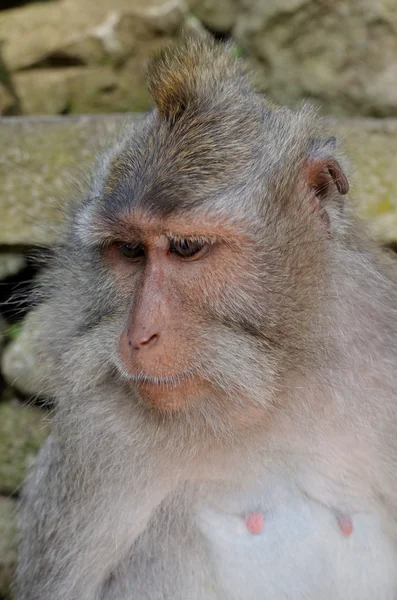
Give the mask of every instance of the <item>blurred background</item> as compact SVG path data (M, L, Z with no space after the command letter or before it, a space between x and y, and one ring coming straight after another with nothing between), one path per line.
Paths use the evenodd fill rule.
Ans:
M140 111L148 109L151 103L144 81L145 62L152 51L193 31L222 40L232 38L236 47L236 52L247 57L256 72L259 85L278 103L296 106L309 97L325 114L382 117L397 116L397 3L393 0L188 0L184 4L178 0L51 0L29 3L13 0L3 0L0 4L4 10L0 13L1 67L0 110L3 115L65 114Z
M394 251L397 247L397 0L184 0L48 0L44 1L0 0L0 564L0 600L11 599L10 582L15 563L15 533L14 510L23 477L48 433L48 409L43 409L43 379L32 349L37 335L30 313L32 280L38 271L37 261L54 239L61 206L67 197L78 193L74 180L81 180L89 172L98 149L108 144L134 115L150 108L152 103L144 82L147 60L156 50L189 34L231 42L235 55L246 59L254 72L257 87L277 103L295 107L308 99L322 115L327 115L338 133L351 164L352 200L374 239Z

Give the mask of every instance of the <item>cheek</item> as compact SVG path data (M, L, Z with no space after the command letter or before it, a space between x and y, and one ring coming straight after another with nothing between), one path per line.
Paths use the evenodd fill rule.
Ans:
M244 270L231 264L230 269L220 273L217 277L213 279L213 284L209 289L205 299L205 307L204 314L214 322L223 325L241 325L242 329L251 334L255 335L260 328L265 304L263 296L263 290L259 278L254 275L248 265Z
M245 299L247 290L254 290L252 271L252 263L248 258L227 247L220 252L215 252L213 257L196 266L186 266L183 270L183 277L178 276L174 278L173 284L176 296L179 305L193 315L195 319L203 319L207 323L209 315L214 313L214 308L222 306L227 309L235 304L242 292ZM240 308L244 312L244 305Z

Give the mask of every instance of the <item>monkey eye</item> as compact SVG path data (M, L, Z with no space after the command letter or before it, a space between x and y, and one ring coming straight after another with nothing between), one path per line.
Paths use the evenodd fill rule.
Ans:
M197 240L191 240L184 238L180 239L170 239L170 245L169 252L177 255L182 258L187 259L197 259L203 256L208 250L208 244L203 241Z
M128 259L132 260L136 260L144 256L144 246L138 243L134 243L118 242L117 246L122 255Z

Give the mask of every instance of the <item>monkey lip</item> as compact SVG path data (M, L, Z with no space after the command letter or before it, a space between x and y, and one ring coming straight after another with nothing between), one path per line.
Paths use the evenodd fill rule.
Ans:
M205 382L196 371L190 370L186 370L174 375L161 376L159 375L149 375L142 371L138 373L130 371L128 375L128 382L144 403L151 408L167 413L180 411L196 402L197 398L203 394L206 388Z
M143 373L135 374L130 374L129 377L130 381L134 382L138 387L149 388L174 388L180 385L188 380L193 378L193 373L190 371L186 371L170 376L154 376Z

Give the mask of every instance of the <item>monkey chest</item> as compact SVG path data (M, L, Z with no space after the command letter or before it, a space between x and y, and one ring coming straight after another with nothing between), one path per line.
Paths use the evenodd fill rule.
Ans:
M254 510L244 510L237 514L220 510L218 505L204 504L199 507L197 513L197 522L206 544L222 599L235 600L249 599L254 600L368 600L394 600L397 596L397 553L392 543L383 534L378 520L368 515L360 515L338 520L331 511L314 502L302 498L283 501L280 505L269 507L256 505Z

